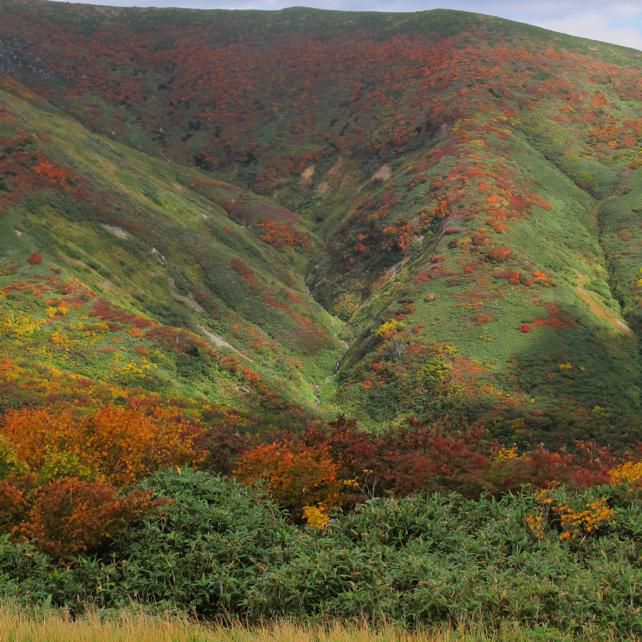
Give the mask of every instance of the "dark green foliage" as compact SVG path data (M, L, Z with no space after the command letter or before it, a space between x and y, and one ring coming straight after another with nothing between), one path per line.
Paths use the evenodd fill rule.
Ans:
M567 497L579 505L606 496L617 517L604 533L580 543L561 543L554 529L537 542L523 521L537 506L531 492L494 499L465 500L458 495L370 501L349 515L338 516L323 533L288 525L274 503L256 491L205 473L159 473L143 485L175 501L136 527L103 559L80 558L71 568L59 569L42 554L4 542L0 548L1 563L11 580L1 583L3 594L33 602L47 601L76 608L79 601L90 600L102 607L121 606L130 600L189 610L203 617L232 616L254 621L281 616L303 619L324 617L386 619L407 625L430 624L473 617L495 627L505 620L517 620L529 626L552 625L576 634L589 625L616 629L621 636L642 634L640 583L642 579L640 531L642 499L630 490L602 487Z

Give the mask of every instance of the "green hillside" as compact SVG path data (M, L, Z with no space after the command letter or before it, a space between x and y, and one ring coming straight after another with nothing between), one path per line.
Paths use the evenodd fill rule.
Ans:
M482 15L440 10L412 14L346 13L297 8L274 12L123 9L31 0L0 0L0 631L23 636L170 639L384 639L639 640L642 633L642 360L642 53Z
M0 88L3 186L0 225L2 314L1 351L6 360L0 401L5 408L36 399L47 400L88 395L109 400L125 395L159 393L165 401L176 397L193 406L220 405L240 412L253 411L269 424L271 417L317 413L323 382L343 349L336 335L341 326L313 300L304 284L300 268L304 261L296 249L260 240L266 233L260 222L286 222L293 235L315 243L305 224L293 213L237 187L208 178L195 170L153 158L92 133L20 86L5 80Z
M341 411L376 430L413 416L423 422L481 423L503 442L565 444L579 438L621 443L640 438L642 258L641 53L477 14L439 10L413 14L355 13L293 9L277 12L126 9L3 1L0 25L0 68L3 72L0 175L0 263L3 315L2 349L7 358L0 402L6 407L39 399L74 398L81 378L88 398L157 394L200 411L244 417L246 424L296 425Z

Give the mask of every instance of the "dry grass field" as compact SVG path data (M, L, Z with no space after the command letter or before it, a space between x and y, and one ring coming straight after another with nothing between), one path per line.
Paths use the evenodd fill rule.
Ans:
M482 626L462 626L455 628L440 628L429 631L412 632L393 626L372 627L366 624L333 624L323 627L279 622L261 627L246 627L239 624L227 626L200 624L186 617L174 616L157 616L136 612L124 612L112 617L101 617L94 613L75 620L62 611L45 611L29 613L9 607L0 607L0 639L4 642L487 642L569 641L574 639L550 629L528 630L517 625L506 625L498 632L490 632ZM595 640L616 640L615 637L596 634Z

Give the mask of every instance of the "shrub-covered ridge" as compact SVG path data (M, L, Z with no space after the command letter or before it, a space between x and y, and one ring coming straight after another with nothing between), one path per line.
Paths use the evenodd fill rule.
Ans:
M640 228L640 53L467 12L429 11L414 15L287 10L274 13L125 9L3 0L0 42L3 93L0 201L0 287L15 321L7 349L16 353L47 340L43 363L102 383L134 386L251 412L255 419L333 413L338 407L376 430L413 414L426 423L460 415L482 422L506 443L585 439L635 441L640 429ZM60 269L59 283L94 300L49 318L30 294L51 284ZM107 351L110 337L121 343L128 359L88 356L88 341ZM107 327L78 328L79 316L98 317ZM18 377L28 398L39 387Z

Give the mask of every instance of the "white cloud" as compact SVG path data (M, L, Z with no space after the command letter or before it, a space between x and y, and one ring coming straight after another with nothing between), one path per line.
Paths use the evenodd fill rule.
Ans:
M632 26L623 25L610 23L606 16L606 12L589 11L556 20L539 20L533 23L546 28L564 33L622 45L642 50L642 34L640 30ZM626 5L620 5L620 9L625 9ZM636 13L642 13L642 9L638 9Z
M612 10L616 15L626 17L632 17L642 15L642 6L638 3L639 4L627 3L621 3L623 4L618 4L613 7Z

